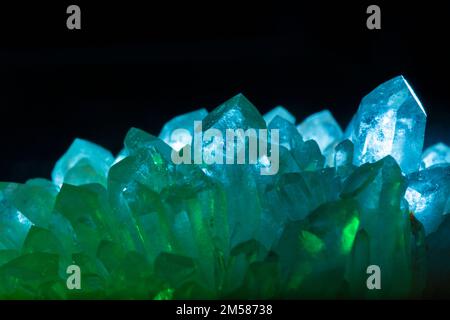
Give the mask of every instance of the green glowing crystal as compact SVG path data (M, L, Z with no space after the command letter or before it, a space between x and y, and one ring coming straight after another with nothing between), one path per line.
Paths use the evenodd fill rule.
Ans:
M302 246L310 253L315 254L313 253L318 253L324 248L324 244L322 240L318 237L312 233L305 230L301 232L299 241L300 240L302 242L301 246Z
M58 160L53 170L52 175L53 182L60 187L64 183L68 183L76 185L91 183L96 183L94 182L105 184L106 179L109 167L113 163L114 159L111 153L105 149L95 144L85 140L80 139L76 139L61 159Z
M288 298L396 298L419 297L445 291L435 274L450 276L448 253L448 215L444 215L450 183L445 157L440 155L428 161L435 149L430 149L420 158L425 117L423 108L404 78L400 77L384 84L366 97L345 135L327 110L303 121L296 128L295 117L282 107L277 107L264 116L240 93L210 112L202 109L174 118L165 125L159 137L132 127L125 137L123 149L115 160L109 151L88 141L76 139L54 167L51 181L40 179L29 180L25 184L0 182L0 299L128 299L243 298L247 299ZM214 139L208 141L196 140L193 121L201 121L203 133L212 128L225 134L227 129L269 130L267 137L258 137L258 143L268 143L268 155L258 155L256 163L228 164L209 163L175 164L172 157L186 152L219 150L223 146ZM366 286L368 265L381 266L383 290L369 291ZM81 273L81 289L69 289L67 267L77 265ZM279 148L279 171L272 175L261 175L261 168L273 166L273 147ZM401 132L392 129L399 123L414 126L407 131L409 141L400 140ZM374 136L374 132L386 132L383 139ZM177 129L184 129L179 136L170 134ZM429 187L435 181L439 181L439 189ZM377 142L366 148L363 141ZM396 110L405 115L405 119L395 115ZM248 139L239 148L250 147ZM274 130L279 130L279 141L275 139ZM372 127L369 119L378 119ZM411 115L416 118L406 124ZM425 170L412 173L418 167Z
M358 231L359 221L358 217L353 217L349 223L344 227L342 237L341 244L342 242L341 250L346 253L348 253L352 248L356 233Z

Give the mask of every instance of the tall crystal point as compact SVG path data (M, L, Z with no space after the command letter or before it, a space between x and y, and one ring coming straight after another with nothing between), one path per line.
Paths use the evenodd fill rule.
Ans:
M367 162L374 162L390 154L398 162L403 172L408 173L416 171L420 162L421 154L423 145L426 119L426 113L421 103L411 87L403 76L398 76L380 85L366 96L362 100L353 123L351 139L355 145L354 163L358 165Z

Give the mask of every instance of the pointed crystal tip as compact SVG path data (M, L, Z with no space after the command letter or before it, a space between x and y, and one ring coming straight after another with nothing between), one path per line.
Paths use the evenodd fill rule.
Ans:
M295 116L292 115L288 110L281 106L277 106L265 114L263 116L264 120L265 120L267 125L277 116L279 116L290 122L294 124L296 120Z
M418 170L424 139L426 116L425 110L411 87L403 76L398 76L380 85L362 99L357 113L351 123L351 139L355 145L354 163L359 165L366 162L374 162L388 155L393 156L406 174Z
M308 117L300 124L296 127L305 140L315 140L318 144L323 153L326 149L326 148L335 143L341 140L343 134L342 130L329 110L324 110Z

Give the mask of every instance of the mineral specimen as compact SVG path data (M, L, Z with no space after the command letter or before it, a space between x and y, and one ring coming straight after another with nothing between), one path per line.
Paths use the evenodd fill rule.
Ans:
M365 97L362 100L350 131L352 132L351 138L355 146L355 163L359 165L363 163L376 161L388 155L392 155L406 174L418 170L423 144L426 119L426 112L413 90L402 75L382 84Z
M87 141L76 139L54 168L51 181L40 179L29 180L24 184L0 182L0 297L8 299L76 299L80 298L135 299L224 298L406 298L450 296L450 284L444 285L440 279L450 279L448 198L450 194L450 168L448 147L441 143L422 152L426 115L424 109L406 80L400 76L381 85L365 97L344 135L329 111L320 112L295 125L295 117L282 107L277 107L264 116L242 95L237 95L209 113L203 108L169 120L158 137L132 127L125 137L123 149L115 159L108 150ZM258 148L267 146L269 154L259 153L255 161L208 163L203 157L227 156L225 145L214 139L194 139L210 128L224 135L227 129L266 130L268 135L258 137ZM367 269L378 266L382 279L381 290L370 290L366 285ZM73 289L66 284L68 266L78 265L81 275L81 289ZM181 156L186 152L201 155L201 162L173 163L174 152ZM243 141L233 147L234 152L249 151L250 139L238 136ZM276 159L279 167L275 175L261 175L261 169L273 167ZM201 120L201 127L193 124Z

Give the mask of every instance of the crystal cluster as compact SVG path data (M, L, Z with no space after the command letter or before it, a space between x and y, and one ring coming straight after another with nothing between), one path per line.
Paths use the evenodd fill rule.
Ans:
M407 81L400 76L382 84L362 99L359 109L344 133L328 109L312 115L296 125L296 118L280 105L263 116L242 94L234 97L209 113L202 109L179 116L166 123L158 138L136 128L130 129L124 141L124 147L117 157L101 147L77 138L54 167L51 181L33 178L24 184L0 182L0 297L6 299L30 298L47 299L105 298L136 299L221 298L400 298L432 297L450 294L450 214L450 148L441 143L422 151L426 118L425 110ZM203 129L279 129L279 169L276 175L260 175L259 167L272 165L264 156L253 164L174 164L171 157L173 150L186 153L193 145L194 121L201 121ZM367 268L374 265L381 269L381 290L367 289ZM81 273L81 289L70 290L67 285L67 268L77 264ZM198 147L208 149L212 142Z

